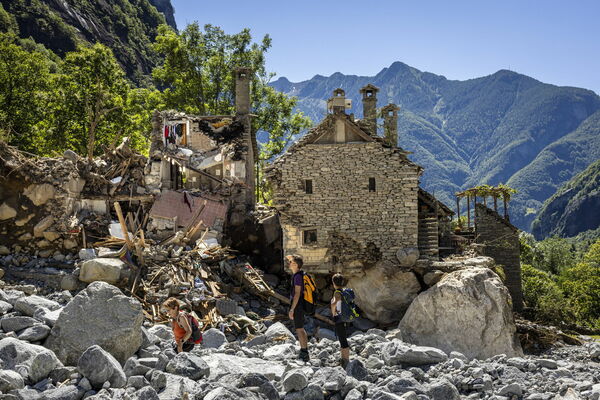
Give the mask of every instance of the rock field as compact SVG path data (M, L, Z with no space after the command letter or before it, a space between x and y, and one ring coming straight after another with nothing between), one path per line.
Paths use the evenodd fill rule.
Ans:
M310 342L310 363L297 361L298 347L291 332L280 322L271 323L265 332L246 342L228 340L220 330L214 328L204 333L204 343L189 353L175 354L172 348L170 328L164 325L147 326L141 323L142 307L110 284L96 281L74 297L66 291L44 297L8 287L0 291L0 399L130 399L134 400L169 399L239 400L279 399L394 400L510 399L547 400L600 399L600 344L588 338L583 346L557 347L541 355L517 357L497 355L484 359L469 359L462 353L411 344L403 341L403 334L398 328L385 331L376 328L355 332L350 339L352 361L344 371L339 365L339 346L332 332L322 328ZM103 335L113 339L101 342Z

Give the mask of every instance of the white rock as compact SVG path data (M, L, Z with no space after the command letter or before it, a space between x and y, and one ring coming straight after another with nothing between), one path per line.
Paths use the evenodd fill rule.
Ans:
M356 295L356 303L364 313L363 316L380 323L387 324L398 321L422 288L413 272L404 272L400 270L395 266L388 266L381 264L367 270L364 276L352 278L348 281L348 286L354 290ZM377 297L372 294L377 292Z
M55 193L55 189L53 185L47 184L34 184L29 186L24 190L23 194L29 198L33 203L34 205L39 206L44 204L50 199L54 198Z
M272 341L273 339L283 337L287 337L288 339L295 340L294 335L280 322L276 322L270 326L265 333L268 341Z
M210 368L210 380L216 380L225 375L242 375L248 373L259 373L271 380L280 380L286 370L284 364L275 363L256 358L248 358L219 353L214 353L209 356L205 360Z
M214 328L210 328L202 334L203 338L202 343L203 347L208 348L218 348L227 343L226 335L218 329Z
M5 220L16 217L17 213L15 209L11 207L7 204L3 202L0 206L0 220Z
M87 260L82 263L79 278L82 282L89 282L101 281L116 285L120 280L122 270L126 268L126 264L118 258L96 258L94 259Z
M458 351L470 358L486 359L498 354L505 354L510 357L523 355L519 340L516 335L516 330L509 301L510 297L507 289L497 275L487 268L474 267L449 273L435 286L420 294L410 306L399 325L405 340L415 344L435 347L447 352Z
M56 310L61 308L60 304L56 302L37 295L33 295L31 296L23 297L17 300L14 305L15 309L25 315L32 317L36 311L43 308L50 310Z

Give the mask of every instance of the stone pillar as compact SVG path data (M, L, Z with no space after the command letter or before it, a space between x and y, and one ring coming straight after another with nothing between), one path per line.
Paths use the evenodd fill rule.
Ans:
M518 312L523 310L523 297L520 258L519 230L496 212L481 204L476 204L475 208L476 226L476 242L485 245L482 252L487 256L492 257L497 264L502 266L506 275L505 284L508 289L512 299L513 309Z
M363 116L364 120L368 122L369 126L369 133L373 136L377 136L377 113L376 109L377 105L377 93L380 89L371 84L369 84L359 90L362 95L363 111Z
M251 70L247 68L238 68L234 71L235 81L235 104L236 118L244 124L244 141L246 148L244 153L245 165L245 191L244 195L245 201L246 211L255 209L256 197L255 192L256 186L255 181L256 177L255 172L255 150L257 149L256 140L251 128L250 111L251 102L250 95L250 84L252 76Z
M152 157L159 157L160 153L164 148L163 135L164 137L163 119L161 114L158 110L154 110L152 117L152 124L151 141L149 155L151 156L148 158L152 159Z
M397 147L398 145L398 110L401 108L396 105L391 103L386 106L382 108L381 112L384 120L384 142L390 146Z

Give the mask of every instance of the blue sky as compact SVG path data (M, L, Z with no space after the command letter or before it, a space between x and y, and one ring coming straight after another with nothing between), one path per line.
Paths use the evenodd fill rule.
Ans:
M373 75L396 60L419 69L462 80L491 74L500 69L508 69L531 76L541 81L558 85L584 87L600 94L600 0L561 1L547 0L468 0L410 1L398 0L370 1L290 0L218 1L172 0L179 29L191 22L208 23L222 27L229 34L248 26L257 40L268 32L274 43L267 56L268 69L295 82L311 78L314 74L329 75L338 71L346 74Z

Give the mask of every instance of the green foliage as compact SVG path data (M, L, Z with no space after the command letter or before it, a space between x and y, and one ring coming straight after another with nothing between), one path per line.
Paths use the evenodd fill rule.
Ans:
M524 296L527 305L533 308L538 319L552 323L575 323L600 330L600 239L588 248L576 246L573 240L554 237L538 242L529 234L524 233L520 235L522 274Z
M44 54L37 51L26 51L19 45L16 37L9 34L0 34L0 84L0 133L9 143L27 151L34 152L38 144L36 138L39 134L38 125L47 116L48 92L50 88L50 69L51 63Z
M574 321L572 310L561 289L549 273L539 270L528 264L521 264L524 299L527 306L533 308L538 319L556 324L571 323Z
M97 44L91 47L82 46L77 51L67 53L61 73L56 76L56 86L54 104L55 109L49 143L51 148L60 148L60 144L90 157L103 152L99 145L115 145L122 136L129 121L124 111L129 91L129 86L122 70L110 50L105 45Z

